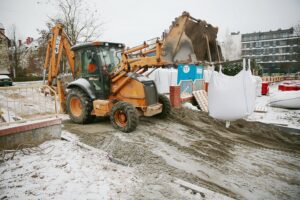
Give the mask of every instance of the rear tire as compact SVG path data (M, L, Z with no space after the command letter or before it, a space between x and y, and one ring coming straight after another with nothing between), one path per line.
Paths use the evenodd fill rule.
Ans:
M91 113L93 109L93 105L92 101L89 97L85 92L78 88L72 88L69 92L67 98L67 111L69 115L71 120L76 123L84 124L89 122L93 120L94 118L95 117L91 115Z
M110 119L113 126L115 128L123 132L129 133L135 130L138 124L138 116L135 109L131 104L124 102L117 102L113 107L111 111Z
M166 118L170 115L171 109L171 105L169 100L168 97L167 97L164 95L160 94L158 95L159 103L161 103L163 107L162 110L162 112L158 114L157 113L157 117L161 118L162 119Z

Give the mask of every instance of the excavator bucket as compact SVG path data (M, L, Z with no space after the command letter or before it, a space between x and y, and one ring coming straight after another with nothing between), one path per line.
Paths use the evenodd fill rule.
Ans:
M221 50L217 43L217 36L218 28L211 25L202 20L198 20L192 17L185 11L181 16L175 19L170 28L169 31L163 34L163 47L162 45L163 54L162 56L165 61L174 63L180 63L201 62L205 61L212 62L217 62L222 60Z

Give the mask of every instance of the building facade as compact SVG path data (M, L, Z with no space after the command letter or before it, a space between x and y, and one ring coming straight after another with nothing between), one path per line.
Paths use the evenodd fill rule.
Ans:
M9 45L10 41L5 34L5 30L4 26L0 23L0 75L10 75L10 69L9 71L10 66L9 53Z
M246 58L255 59L258 64L262 65L264 73L294 73L300 71L300 34L295 32L294 27L289 29L280 30L265 32L258 32L252 33L242 34L241 40L242 46L242 58Z

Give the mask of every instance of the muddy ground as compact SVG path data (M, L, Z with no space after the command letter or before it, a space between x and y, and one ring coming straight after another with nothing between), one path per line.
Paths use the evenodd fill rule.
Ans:
M161 120L154 118L141 118L137 130L131 133L123 133L113 129L108 119L102 119L87 125L78 125L68 121L64 121L64 129L79 136L81 141L92 146L103 150L112 156L135 168L142 182L136 186L133 197L137 199L186 199L174 184L174 179L178 178L236 199L300 199L300 134L286 133L275 127L257 122L249 122L241 120L232 123L227 130L224 123L211 118L205 113L183 109L175 109L167 120Z

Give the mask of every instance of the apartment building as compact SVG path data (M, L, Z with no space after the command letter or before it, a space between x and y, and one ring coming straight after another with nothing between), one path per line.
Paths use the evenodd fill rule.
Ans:
M242 44L242 58L248 58L255 59L257 63L262 64L265 73L294 73L300 71L300 33L297 33L293 27L288 29L279 29L275 31L261 32L256 32L252 33L242 34L241 40Z

